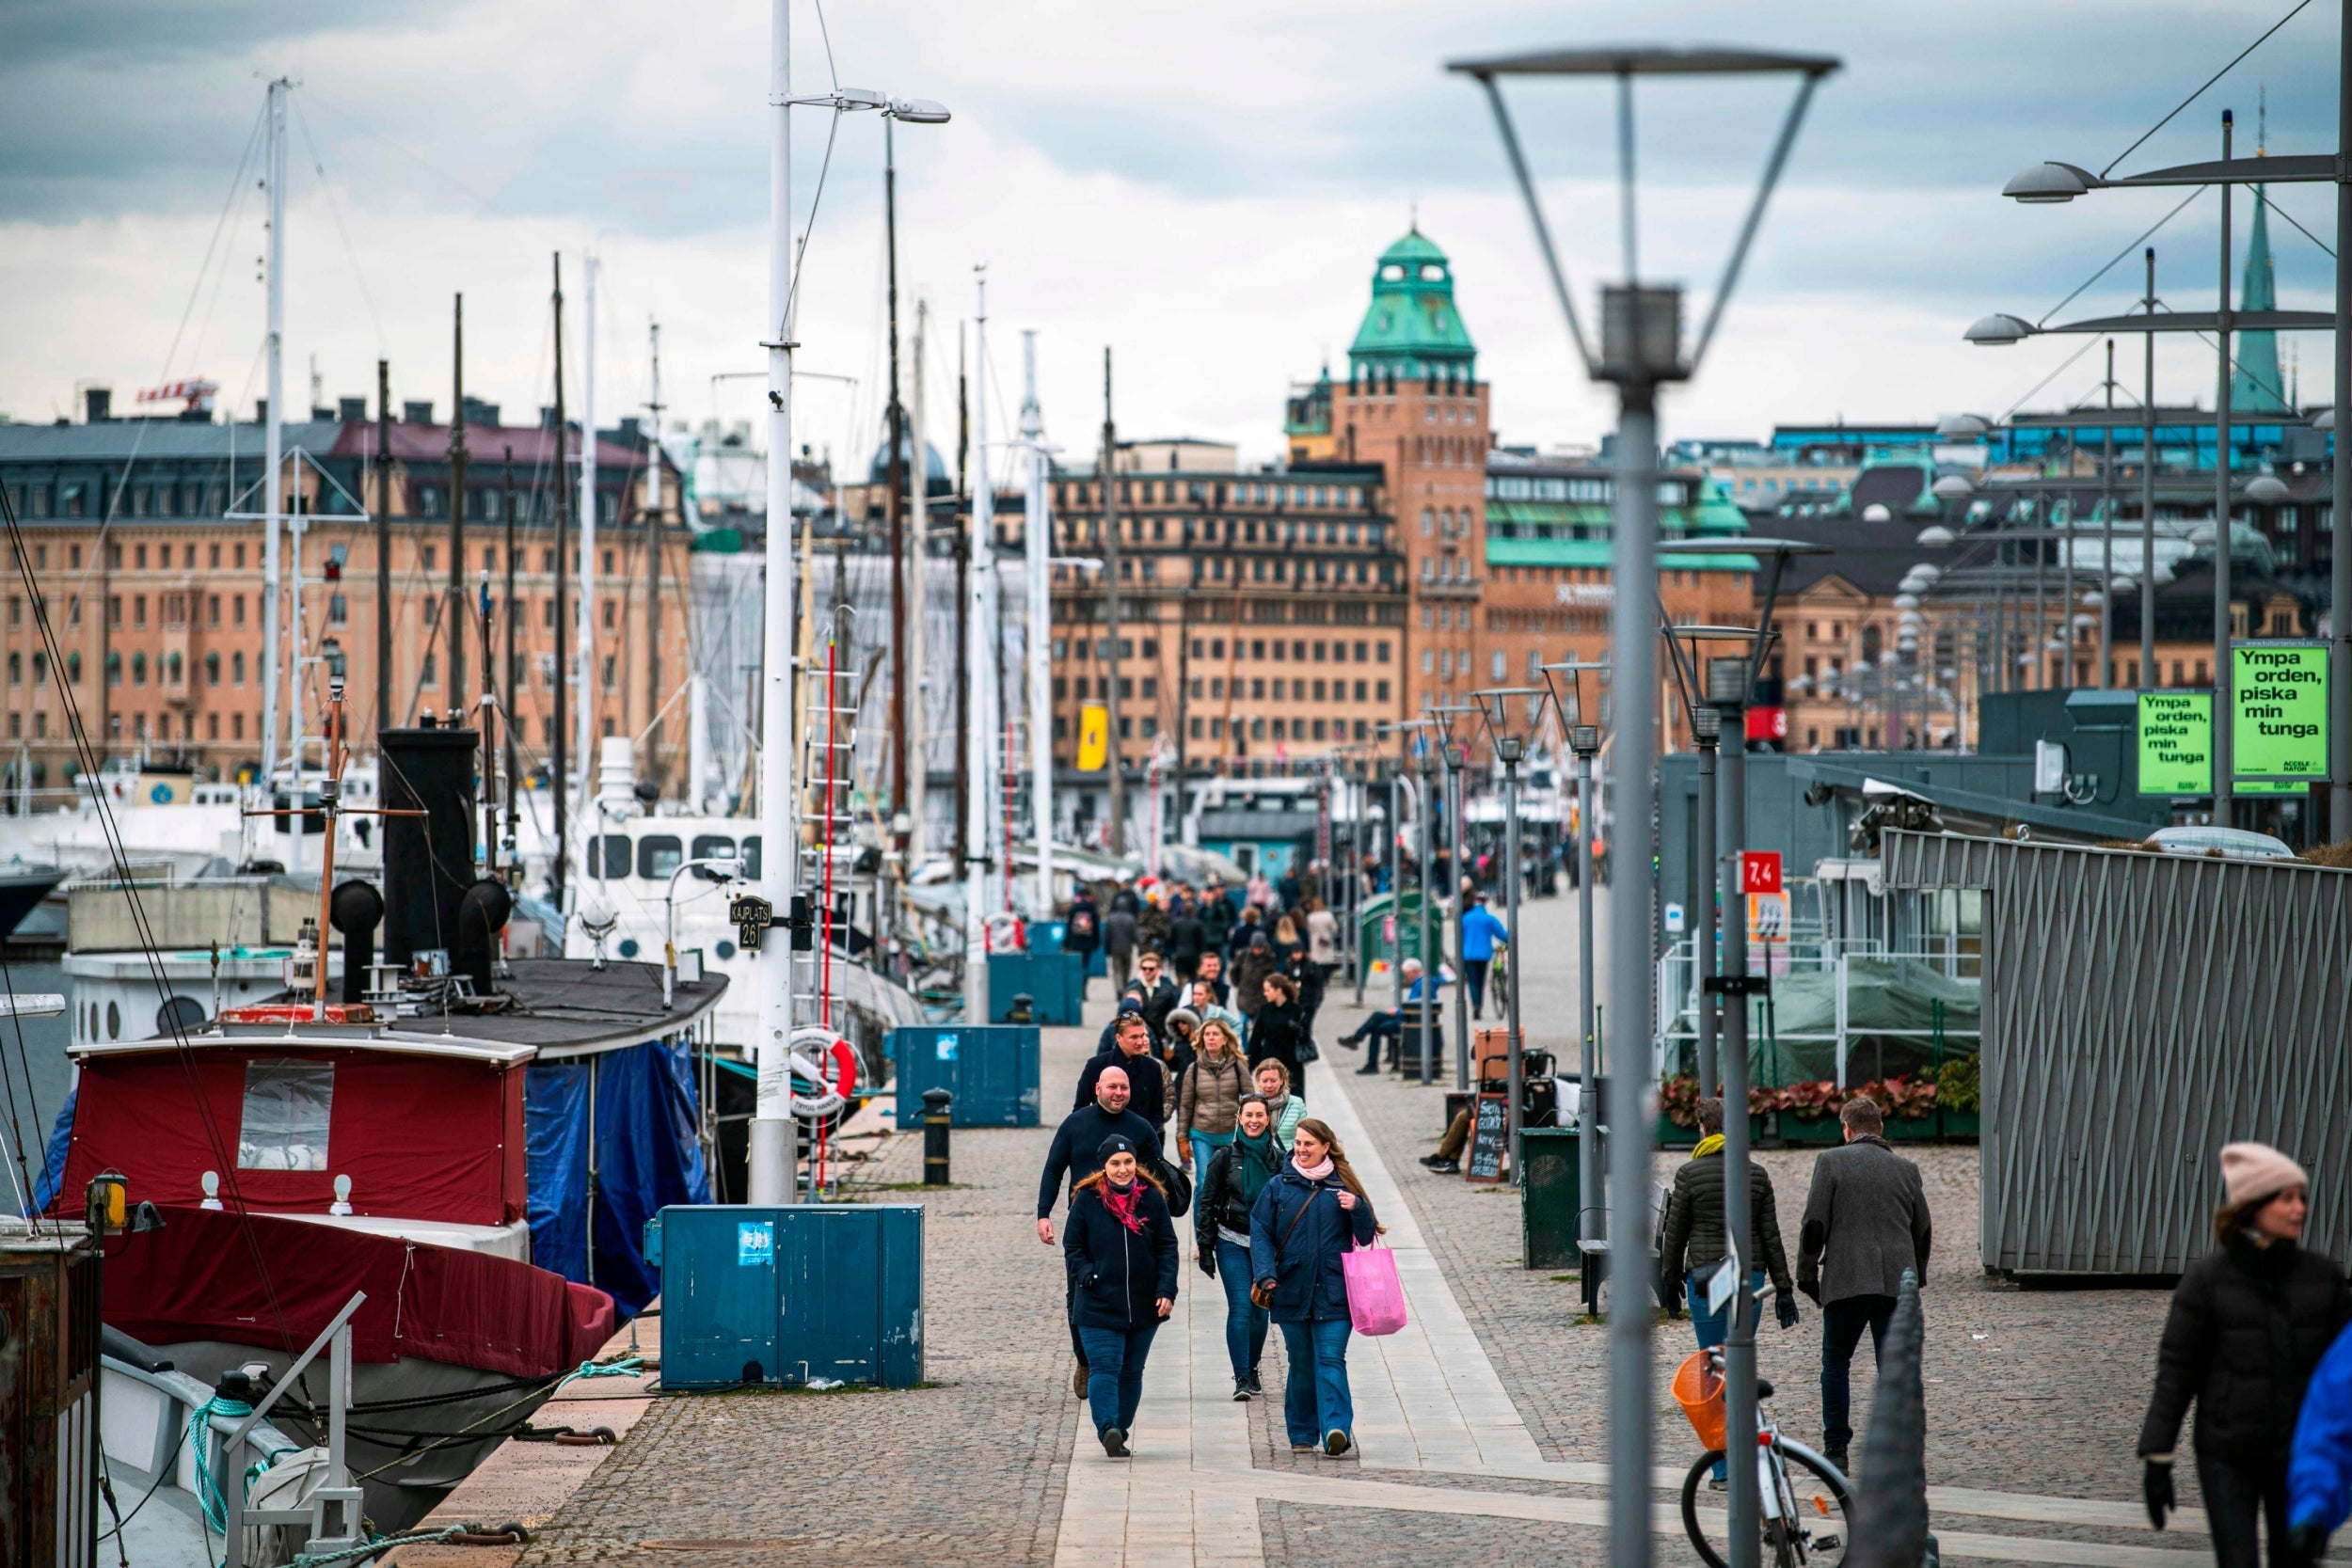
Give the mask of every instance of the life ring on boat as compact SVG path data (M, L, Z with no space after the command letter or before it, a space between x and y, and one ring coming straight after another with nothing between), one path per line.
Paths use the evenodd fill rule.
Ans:
M794 1118L830 1123L838 1119L858 1087L859 1067L856 1051L842 1035L824 1027L811 1026L796 1029L791 1038L790 1069L796 1081L815 1085L811 1092L803 1093L796 1086L790 1104Z
M998 911L988 916L985 924L987 949L990 954L1016 954L1025 950L1026 939L1024 925L1019 916L1009 911Z

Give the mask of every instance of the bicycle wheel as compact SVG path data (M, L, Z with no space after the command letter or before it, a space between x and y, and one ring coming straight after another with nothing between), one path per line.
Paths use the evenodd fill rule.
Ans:
M1758 1560L1781 1568L1804 1568L1807 1565L1841 1563L1852 1539L1852 1496L1807 1454L1784 1446L1781 1449L1789 1491L1783 1510L1793 1504L1794 1528L1781 1519L1759 1519L1760 1545ZM1723 1493L1706 1493L1710 1506L1699 1507L1707 1478L1723 1456L1722 1450L1708 1450L1691 1466L1681 1486L1681 1510L1687 1536L1708 1568L1726 1568L1728 1558L1728 1518Z

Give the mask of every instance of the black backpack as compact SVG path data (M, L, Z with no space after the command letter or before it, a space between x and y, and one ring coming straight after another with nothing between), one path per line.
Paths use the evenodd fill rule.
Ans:
M1155 1156L1153 1162L1155 1175L1164 1190L1171 1217L1182 1218L1189 1210L1193 1196L1193 1183L1184 1169L1161 1157Z

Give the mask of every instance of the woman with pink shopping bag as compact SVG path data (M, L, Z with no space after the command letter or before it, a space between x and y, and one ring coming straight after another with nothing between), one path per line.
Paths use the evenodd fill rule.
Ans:
M1351 1307L1351 1278L1361 1267L1354 1259L1388 1262L1388 1253L1367 1251L1381 1229L1368 1197L1327 1122L1306 1117L1295 1128L1292 1157L1268 1182L1252 1209L1250 1231L1252 1298L1263 1305L1283 1336L1288 1366L1284 1413L1291 1449L1340 1457L1352 1449L1353 1407L1345 1363L1346 1346L1358 1321ZM1391 1262L1387 1270L1392 1303L1377 1307L1366 1325L1368 1332L1391 1332L1402 1323L1402 1298Z

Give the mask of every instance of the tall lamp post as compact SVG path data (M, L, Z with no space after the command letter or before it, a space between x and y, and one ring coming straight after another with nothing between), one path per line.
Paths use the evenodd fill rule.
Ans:
M771 118L769 290L758 343L767 352L768 418L767 531L762 684L762 741L759 797L766 853L757 894L777 915L791 915L797 889L800 803L794 788L793 592L798 566L792 523L791 405L794 316L790 117L795 106L832 108L835 115L869 108L908 123L945 123L949 111L930 100L897 100L859 88L795 99L791 92L789 0L772 0L768 103ZM793 940L780 938L761 943L755 974L758 1012L756 1100L748 1133L749 1196L756 1205L788 1204L796 1200L797 1140L791 1113L790 1050L793 1032ZM593 428L582 444L593 454Z
M1418 926L1424 973L1417 1019L1420 1083L1427 1087L1434 1078L1431 1055L1432 1035L1435 1028L1435 987L1438 962L1444 953L1444 942L1433 940L1433 924L1436 913L1434 880L1435 854L1433 807L1438 797L1439 758L1436 751L1423 746L1416 757L1420 794L1417 809L1422 895Z
M1571 660L1540 667L1565 729L1576 769L1580 972L1579 1030L1580 1041L1579 1149L1580 1194L1579 1240L1591 1241L1601 1237L1601 1196L1597 1148L1596 992L1592 841L1595 816L1594 763L1601 745L1599 724L1588 721L1581 679L1586 671L1606 676L1607 663ZM1565 698L1556 675L1567 677Z
M2098 189L2218 185L2222 200L2219 309L2194 313L2219 342L2217 464L2214 768L2215 819L2227 825L2231 792L2229 635L2229 502L2230 335L2236 331L2332 329L2335 393L2339 405L2352 383L2352 271L2342 259L2352 252L2352 6L2344 8L2339 31L2338 153L2234 157L2225 110L2222 159L2112 179L2113 163L2097 172L2057 161L2033 166L2008 182L2002 194L2027 204L2061 204ZM2237 184L2333 183L2338 187L2335 296L2332 312L2254 312L2231 309L2230 194ZM2331 832L2342 838L2352 822L2352 550L2344 546L2352 515L2352 451L2339 439L2333 451L2334 549L2330 582L2335 624L2330 641L2329 792ZM2153 620L2153 561L2142 576L2142 623ZM2152 673L2153 645L2143 635L2143 676ZM2272 316L2315 319L2273 323ZM2182 323L2186 314L2163 319Z
M1506 894L1506 950L1511 962L1506 991L1506 1055L1509 1097L1505 1133L1515 1184L1524 1179L1518 1145L1522 1117L1523 1061L1520 998L1526 974L1526 957L1520 939L1519 907L1522 884L1518 771L1527 753L1527 737L1512 721L1510 710L1514 699L1532 698L1535 707L1549 695L1547 687L1489 688L1473 693L1497 758L1504 768L1504 818Z
M1622 47L1559 50L1453 63L1451 69L1477 80L1487 98L1577 355L1591 377L1615 385L1619 395L1613 527L1615 609L1612 621L1612 660L1617 705L1613 778L1617 820L1645 832L1656 804L1656 648L1650 615L1657 590L1658 388L1693 376L1710 345L1814 91L1841 63L1830 56L1719 48ZM1636 210L1633 84L1638 75L1793 74L1799 82L1690 356L1682 354L1681 293L1676 286L1641 283ZM1589 346L1500 84L1503 77L1596 76L1614 83L1624 282L1602 288L1599 354ZM1621 1282L1647 1278L1630 1260L1649 1253L1650 1084L1648 1051L1654 1001L1645 961L1653 946L1649 879L1629 874L1612 885L1611 1015L1627 1048L1611 1053L1612 1268ZM1611 1442L1610 1551L1613 1568L1648 1568L1652 1550L1652 1309L1647 1291L1625 1287L1612 1291L1609 1413ZM1758 1551L1752 1475L1743 1492L1732 1493L1732 1568L1750 1568Z

